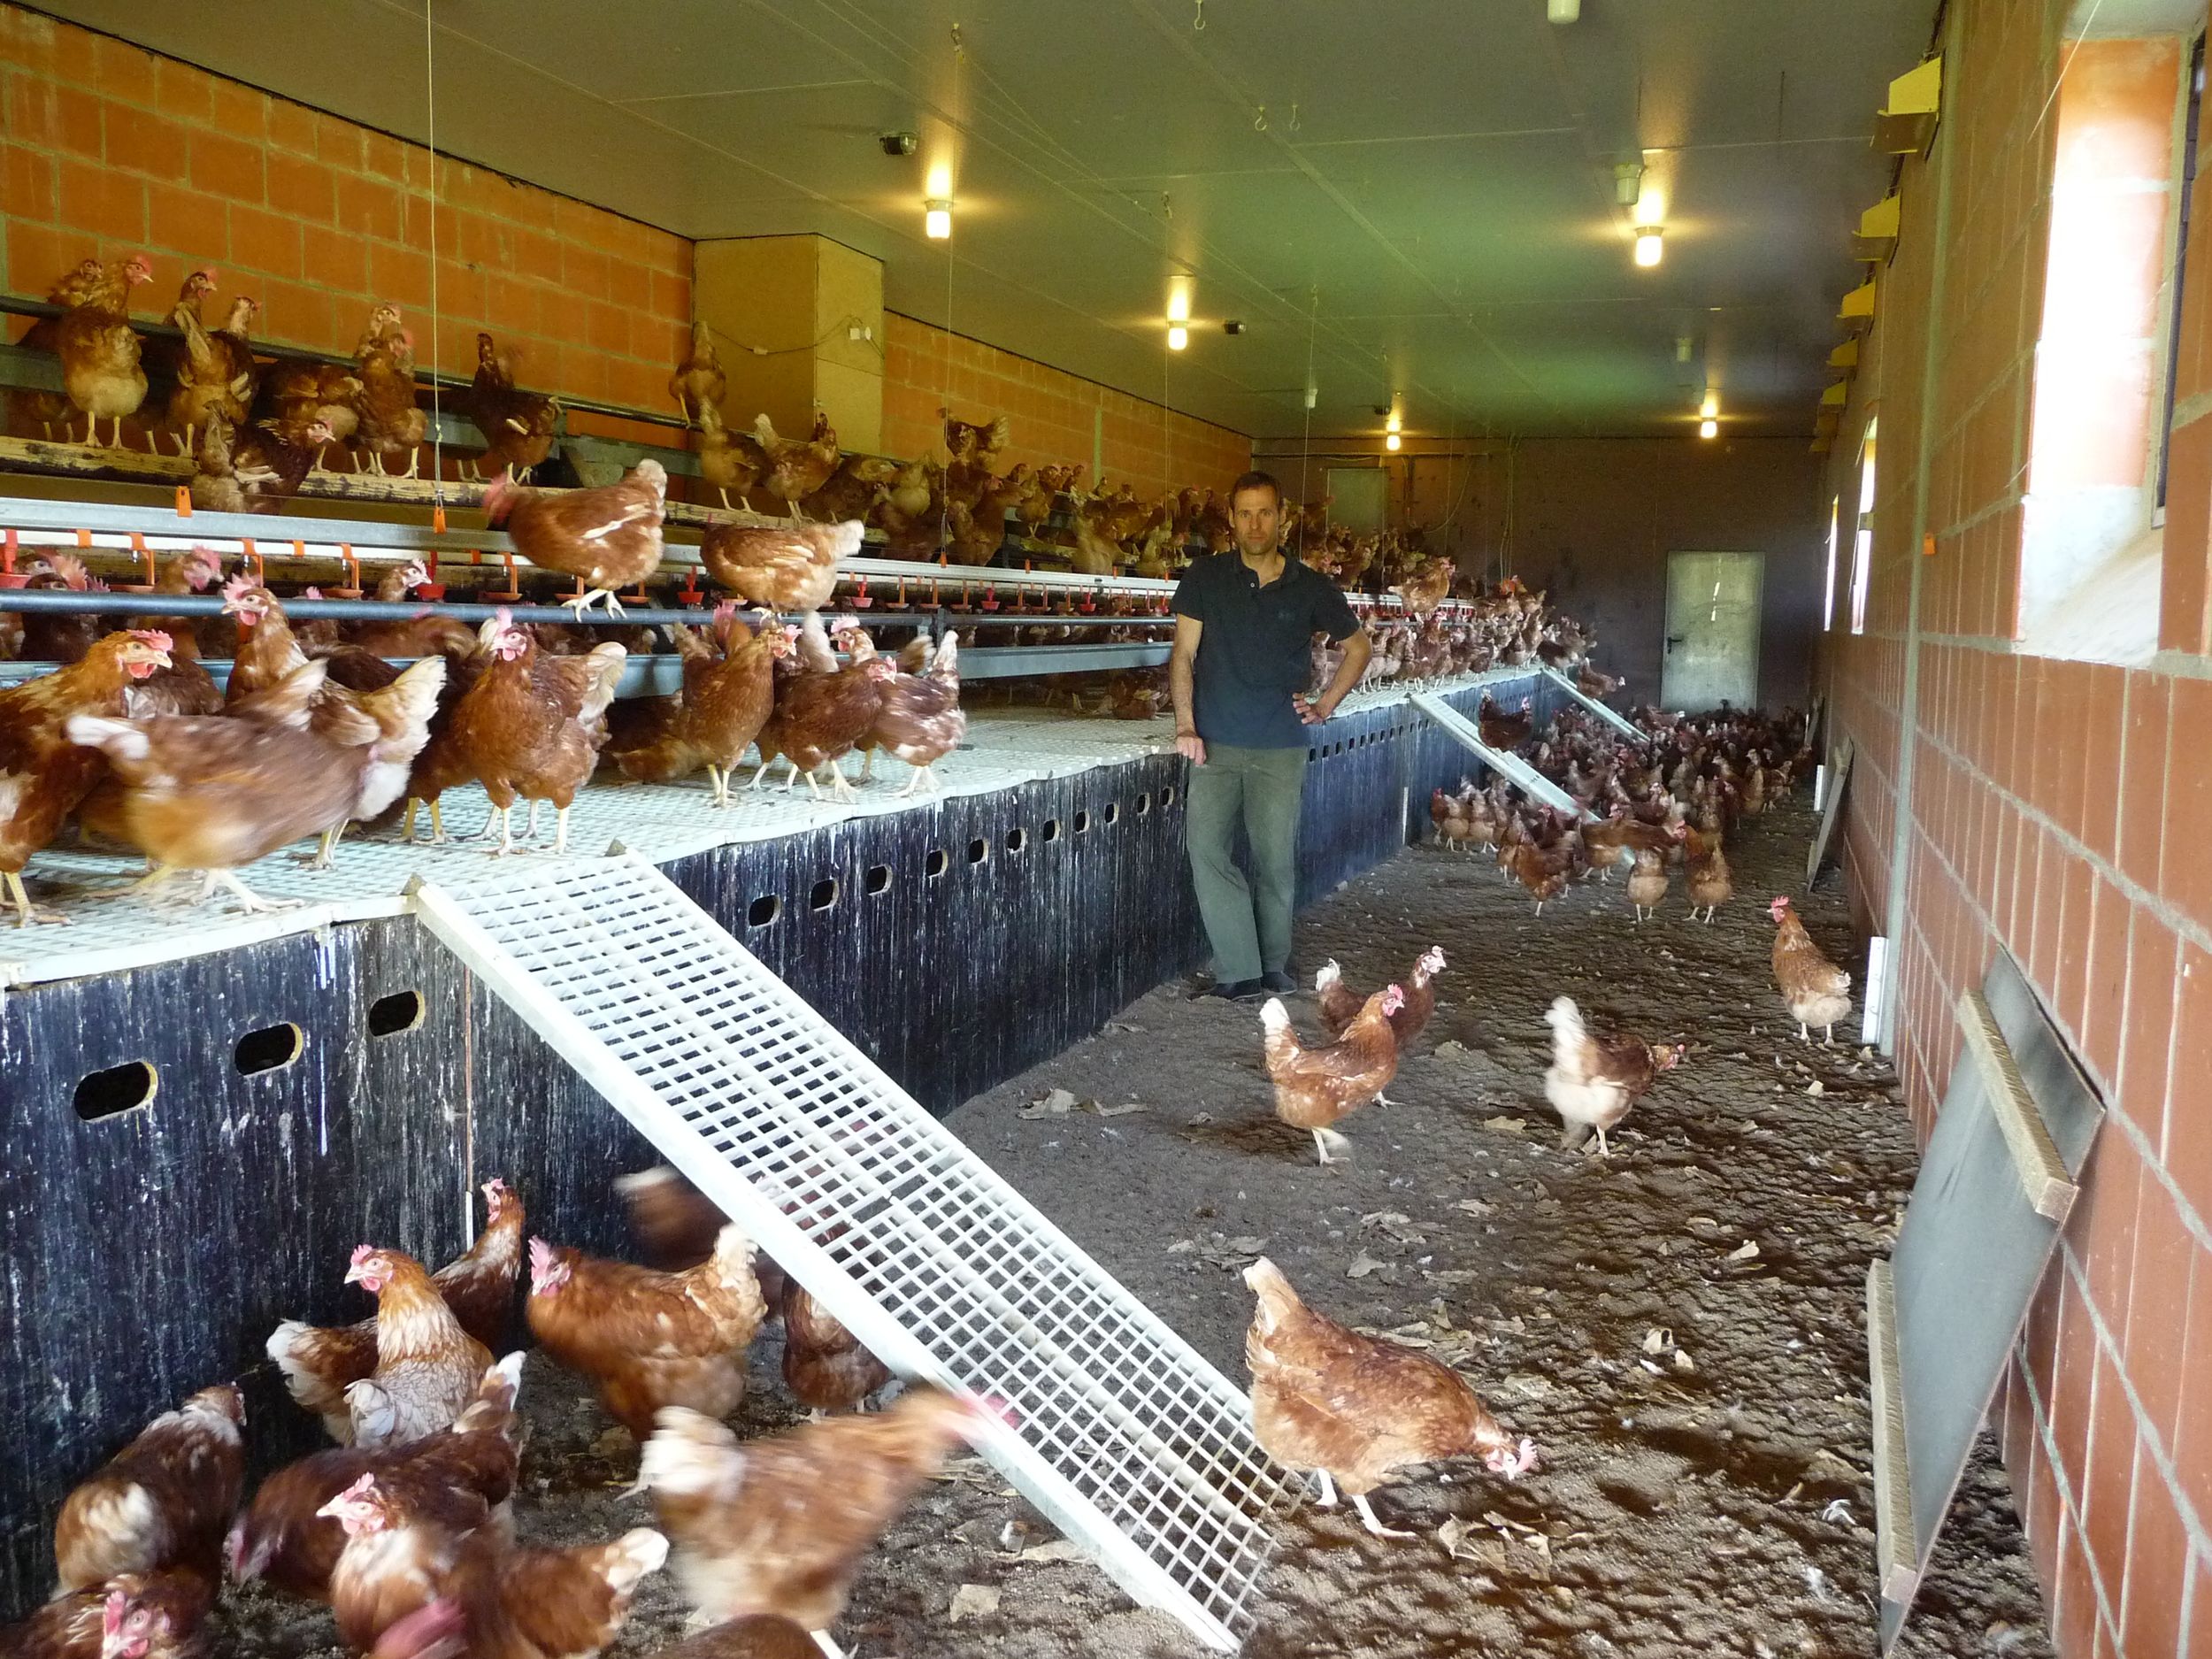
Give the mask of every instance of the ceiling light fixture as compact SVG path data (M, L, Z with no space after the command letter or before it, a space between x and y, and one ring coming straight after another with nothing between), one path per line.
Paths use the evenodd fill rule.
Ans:
M1171 323L1187 323L1191 315L1191 296L1187 284L1179 282L1171 288L1168 303L1167 316Z
M1640 267L1656 267L1662 261L1663 228L1656 225L1641 225L1635 229L1634 262Z
M1644 168L1640 162L1623 162L1616 165L1615 170L1617 203L1621 206L1632 208L1639 204Z
M1387 417L1386 429L1389 433L1396 433L1402 431L1402 417L1394 410Z
M949 198L933 197L926 201L925 229L926 236L932 240L949 240L952 228L952 203Z
M1717 418L1719 411L1719 400L1717 392L1709 388L1704 394L1700 409L1701 417L1708 420Z
M1708 418L1701 420L1699 429L1699 436L1703 439L1712 439L1717 436L1718 426L1717 419Z
M1547 15L1549 21L1555 25L1571 25L1578 19L1580 13L1580 0L1547 0Z
M1187 347L1188 340L1188 330L1184 325L1178 323L1169 326L1167 333L1167 345L1170 349L1179 351Z
M1401 434L1397 431L1394 430L1386 434L1385 447L1388 451L1396 452L1401 449L1402 442Z
M1685 333L1675 338L1675 360L1678 363L1688 363L1691 359L1694 349L1693 336Z

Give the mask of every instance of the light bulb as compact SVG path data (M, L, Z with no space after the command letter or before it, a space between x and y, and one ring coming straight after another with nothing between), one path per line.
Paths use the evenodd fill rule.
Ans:
M1658 226L1647 225L1637 227L1634 247L1634 263L1640 267L1654 267L1661 263L1663 250L1663 229Z
M926 202L926 234L931 240L945 240L950 237L952 226L951 216L952 202L946 198L932 198Z
M1717 419L1707 418L1701 420L1699 429L1699 435L1704 439L1712 439L1717 435L1718 428Z
M1386 433L1385 442L1386 450L1395 452L1401 449L1402 439L1400 434L1395 430Z
M1188 339L1188 332L1187 327L1179 323L1170 326L1167 333L1167 346L1171 350L1181 350L1186 348Z
M1709 390L1705 393L1700 410L1701 417L1708 420L1717 418L1719 409L1719 401L1717 393Z

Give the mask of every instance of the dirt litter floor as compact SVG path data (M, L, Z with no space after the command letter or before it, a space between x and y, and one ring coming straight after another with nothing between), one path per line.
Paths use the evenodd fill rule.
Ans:
M1574 1659L1868 1655L1877 1652L1862 1299L1867 1262L1888 1246L1916 1167L1909 1125L1888 1065L1855 1048L1801 1045L1770 985L1766 898L1798 890L1812 818L1801 808L1752 825L1732 853L1739 895L1710 928L1689 923L1679 886L1655 924L1634 927L1621 882L1580 886L1537 918L1485 860L1413 849L1311 910L1298 929L1304 970L1334 956L1355 987L1373 989L1432 942L1449 954L1434 1021L1401 1067L1392 1100L1346 1120L1349 1159L1319 1168L1310 1137L1272 1120L1256 1010L1191 1001L1179 985L1156 990L1095 1037L957 1110L954 1129L1240 1386L1250 1297L1238 1274L1263 1249L1316 1307L1345 1322L1417 1340L1471 1377L1509 1426L1538 1440L1547 1465L1510 1486L1467 1463L1415 1471L1375 1495L1384 1522L1425 1534L1412 1542L1371 1539L1350 1512L1307 1509L1285 1529L1246 1653L1256 1659L1559 1654ZM926 1489L870 1558L837 1635L855 1659L1193 1656L1205 1651L1169 1617L1135 1609L1087 1563L1016 1563L1049 1532L988 1468L969 1458ZM1924 1659L2050 1654L2032 1569L2003 1477L1984 1437L1901 1652ZM637 1455L574 1382L533 1357L523 1393L533 1426L517 1525L527 1541L602 1540L651 1520L648 1499L619 1496ZM1542 1010L1564 991L1594 1020L1693 1046L1615 1136L1610 1163L1563 1152L1540 1087L1549 1047ZM339 1653L326 1613L250 1592L227 1600L217 1653L319 1659ZM617 1655L650 1655L680 1632L685 1613L665 1573L648 1580ZM793 1422L772 1337L757 1347L743 1434ZM1860 972L1833 880L1800 907L1815 936ZM1143 1112L1022 1116L1051 1090Z

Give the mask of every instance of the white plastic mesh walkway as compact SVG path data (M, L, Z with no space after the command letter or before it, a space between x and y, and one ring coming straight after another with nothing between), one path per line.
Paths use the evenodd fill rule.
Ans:
M458 888L418 880L411 894L422 920L772 1256L895 1370L1006 1399L1019 1429L979 1449L1066 1534L1085 1545L1134 1600L1174 1613L1212 1646L1233 1648L1250 1626L1255 1585L1272 1548L1267 1524L1298 1502L1296 1479L1256 1448L1247 1399L646 861L625 855L562 871L506 871Z
M1495 749L1482 741L1479 726L1432 692L1417 691L1408 700L1448 733L1528 795L1573 818L1591 817L1575 800L1517 754Z

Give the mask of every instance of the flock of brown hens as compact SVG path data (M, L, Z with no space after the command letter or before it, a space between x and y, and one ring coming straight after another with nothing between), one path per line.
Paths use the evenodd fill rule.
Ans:
M469 781L482 785L494 808L484 832L503 853L517 846L511 814L521 801L556 809L555 852L565 850L570 806L603 761L626 780L667 783L705 771L715 806L729 805L731 773L749 748L759 753L756 785L774 762L849 795L841 757L888 752L913 771L906 790L938 783L932 767L965 736L955 633L881 657L867 630L839 621L840 661L813 607L856 526L725 526L709 568L772 610L749 621L727 601L695 626L667 630L683 664L677 692L615 702L629 648L577 629L518 624L505 611L477 629L429 612L401 622L292 624L279 597L248 572L223 580L219 557L196 548L160 565L155 591L190 595L221 585L223 615L104 633L96 616L48 611L22 614L16 647L62 666L0 691L0 872L19 926L52 918L31 905L19 872L73 820L87 840L136 849L150 861L145 887L191 871L251 910L269 906L238 880L237 869L306 836L322 838L317 865L326 867L345 826L404 810L407 838L426 807L432 840L442 839L442 795ZM629 580L603 560L658 558L658 529L625 484L561 495L548 517L531 518L534 491L507 503L534 557L595 585ZM42 559L33 585L88 589L97 585L70 554ZM398 601L427 578L419 564L388 572L378 596ZM200 658L230 657L228 686L219 690ZM779 625L773 610L803 609L800 625Z
M666 1563L711 1628L664 1651L685 1659L788 1659L825 1647L868 1545L957 1441L1003 1432L1003 1409L980 1399L908 1386L885 1410L862 1411L891 1373L681 1179L662 1168L621 1179L648 1266L601 1258L525 1236L522 1202L497 1179L485 1184L486 1225L469 1251L433 1275L400 1250L362 1245L344 1277L377 1298L373 1317L343 1327L283 1323L265 1345L298 1406L319 1417L335 1445L274 1471L246 1499L243 1398L227 1383L201 1391L163 1416L65 1497L55 1520L56 1597L0 1639L10 1659L193 1659L207 1651L206 1619L226 1578L328 1605L345 1644L376 1659L549 1659L598 1651L621 1631L639 1581ZM641 1445L640 1485L652 1492L661 1525L583 1547L547 1549L517 1542L510 1516L524 1435L517 1404L524 1356L507 1348L526 1253L529 1332L551 1361L585 1378ZM811 1421L741 1446L721 1422L745 1397L748 1351L769 1321L783 1323L782 1378Z
M1803 720L1730 714L1687 719L1640 710L1639 739L1624 741L1576 708L1563 709L1538 733L1526 699L1515 710L1493 706L1486 693L1479 719L1487 746L1520 755L1573 797L1588 818L1532 806L1501 779L1490 790L1436 791L1431 806L1441 845L1494 848L1500 873L1521 880L1541 909L1573 879L1633 860L1629 892L1640 922L1665 898L1671 860L1683 864L1693 913L1709 923L1733 892L1722 846L1738 822L1785 796L1810 764ZM1278 1268L1263 1257L1245 1275L1260 1302L1247 1343L1258 1440L1279 1463L1317 1477L1325 1506L1348 1492L1370 1532L1392 1537L1365 1497L1396 1469L1472 1455L1509 1479L1534 1464L1536 1448L1502 1428L1463 1377L1414 1349L1343 1327L1304 1306ZM1279 1120L1311 1134L1323 1165L1349 1148L1334 1125L1370 1102L1381 1104L1410 1043L1431 1019L1445 952L1429 947L1402 979L1363 996L1348 987L1334 960L1316 973L1313 1002L1328 1041L1302 1043L1279 998L1263 1007L1263 1058ZM1546 1012L1553 1058L1542 1082L1569 1149L1594 1135L1599 1156L1609 1156L1609 1133L1687 1048L1625 1033L1594 1031L1573 999L1560 995ZM1786 898L1774 899L1773 972L1785 1005L1804 1040L1848 1014L1850 976L1818 949Z

